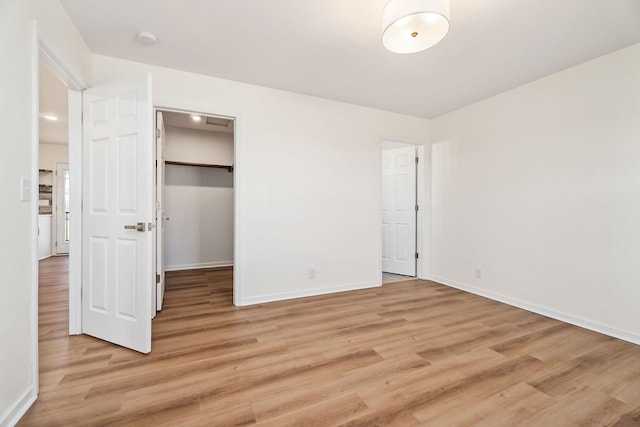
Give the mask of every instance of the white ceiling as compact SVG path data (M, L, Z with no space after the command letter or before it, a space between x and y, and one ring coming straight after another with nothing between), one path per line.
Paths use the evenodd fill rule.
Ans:
M39 72L39 109L40 113L39 122L39 140L42 142L60 144L68 144L68 91L66 86L62 84L58 78L45 67L41 65ZM58 121L50 121L42 117L46 114L53 114L60 118Z
M451 30L441 43L421 53L404 55L387 52L382 45L380 22L383 0L156 0L61 0L92 52L239 81L297 92L428 118L434 117L558 71L640 41L640 0L451 0ZM160 42L151 47L138 44L133 37L140 30L153 31Z

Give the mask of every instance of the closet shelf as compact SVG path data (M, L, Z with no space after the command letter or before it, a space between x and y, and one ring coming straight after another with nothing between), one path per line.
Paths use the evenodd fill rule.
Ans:
M165 160L165 164L172 165L190 166L214 168L227 169L228 172L232 172L234 167L232 166L234 165L219 165L213 164L195 163L187 162L173 161Z
M39 172L42 173L51 173L54 171L47 169L39 169Z

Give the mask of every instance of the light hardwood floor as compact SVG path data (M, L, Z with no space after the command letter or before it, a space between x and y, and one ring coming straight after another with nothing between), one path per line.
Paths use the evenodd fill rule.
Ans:
M153 352L145 356L87 336L67 336L66 258L51 258L41 263L40 312L40 397L19 425L27 426L110 425L232 426L237 425L290 426L369 426L386 425L409 426L525 426L640 425L640 347L431 282L416 280L390 284L380 288L239 308L232 307L232 276L229 269L191 271L168 274L165 308L153 322Z

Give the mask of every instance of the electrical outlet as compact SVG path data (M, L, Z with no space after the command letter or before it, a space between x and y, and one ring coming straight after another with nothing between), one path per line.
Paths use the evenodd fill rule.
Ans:
M474 277L480 279L482 278L482 270L480 268L476 268L474 273Z
M315 279L316 277L316 269L314 268L310 268L308 271L308 278L311 279Z

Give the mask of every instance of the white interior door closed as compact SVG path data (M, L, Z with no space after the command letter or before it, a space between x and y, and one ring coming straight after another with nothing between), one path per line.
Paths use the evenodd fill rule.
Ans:
M70 194L70 179L68 163L56 163L56 190L55 223L56 227L55 240L55 251L57 255L65 254L69 254L70 224L70 202L69 198Z
M165 131L162 112L158 111L156 114L156 206L156 254L157 296L157 306L156 308L159 312L162 308L165 289L164 254L165 212L164 199L165 164L164 159L164 149Z
M153 111L151 97L151 74L142 77L100 85L86 90L83 95L83 129L82 298L82 332L145 353L151 351L151 313L152 289L155 283L152 249L152 231L154 220L154 160Z
M416 161L415 163L416 153L414 146L407 145L407 147L383 150L382 157L383 164L382 169L382 264L383 272L412 276L416 276Z

